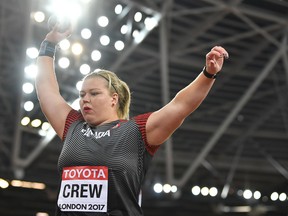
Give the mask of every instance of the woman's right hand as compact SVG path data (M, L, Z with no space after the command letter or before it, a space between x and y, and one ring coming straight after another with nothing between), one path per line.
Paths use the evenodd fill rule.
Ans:
M47 40L53 43L57 44L64 39L68 38L71 35L72 31L72 27L71 22L68 28L66 29L68 30L63 31L59 31L60 27L60 23L57 23L47 35L46 34L45 40Z

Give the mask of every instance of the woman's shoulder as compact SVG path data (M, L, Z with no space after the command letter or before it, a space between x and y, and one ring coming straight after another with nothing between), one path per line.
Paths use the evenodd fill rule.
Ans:
M70 127L74 122L79 121L84 121L84 119L80 111L79 111L72 109L71 110L68 115L66 119L65 126L62 138L62 140L66 140L65 139L67 135L67 133Z
M137 115L132 117L131 120L135 121L140 123L141 122L145 121L146 122L151 114L152 114L152 112L148 112L146 113L139 114Z

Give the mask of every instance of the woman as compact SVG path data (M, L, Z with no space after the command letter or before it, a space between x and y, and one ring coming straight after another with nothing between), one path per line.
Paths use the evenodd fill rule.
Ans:
M206 65L203 70L193 82L179 92L169 103L159 110L141 115L128 119L130 100L130 92L128 86L112 72L104 70L97 70L84 77L82 88L80 92L80 111L73 110L59 93L59 88L54 71L54 63L55 45L70 35L70 30L58 33L56 25L47 35L41 46L37 62L39 71L36 81L37 94L43 112L64 144L59 158L58 167L61 177L61 185L59 191L57 205L57 215L94 215L123 215L127 216L144 215L138 203L138 195L152 157L161 144L165 142L182 123L186 117L198 107L207 95L215 81L216 75L222 68L224 57L228 57L227 51L219 46L214 47L206 56Z

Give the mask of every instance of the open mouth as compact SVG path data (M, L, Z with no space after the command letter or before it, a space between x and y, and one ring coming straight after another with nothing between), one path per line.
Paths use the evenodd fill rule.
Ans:
M92 110L92 109L88 107L85 107L83 108L84 112L88 112L88 111Z

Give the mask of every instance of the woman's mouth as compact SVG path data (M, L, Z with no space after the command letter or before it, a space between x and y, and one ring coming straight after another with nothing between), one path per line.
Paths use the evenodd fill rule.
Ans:
M92 109L88 107L84 107L83 110L85 113L90 112Z

